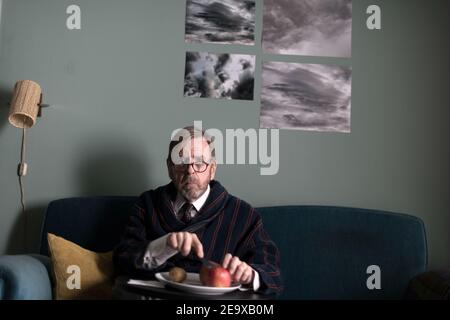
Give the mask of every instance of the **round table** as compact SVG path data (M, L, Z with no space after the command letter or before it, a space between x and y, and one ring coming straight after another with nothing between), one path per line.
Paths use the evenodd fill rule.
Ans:
M129 278L125 277L117 277L113 290L113 299L130 300L270 300L275 299L275 296L259 294L252 291L244 291L236 290L232 292L219 295L204 295L191 293L182 291L166 286L162 288L156 287L140 287L127 284Z

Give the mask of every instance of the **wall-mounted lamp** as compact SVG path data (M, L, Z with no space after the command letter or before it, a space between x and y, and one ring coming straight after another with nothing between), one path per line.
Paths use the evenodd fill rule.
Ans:
M30 80L23 80L16 83L14 89L13 96L10 108L9 121L12 125L18 128L30 128L36 123L36 118L41 116L41 108L48 106L42 104L42 91L39 84Z
M24 193L24 189L22 181L22 177L26 175L27 171L27 164L25 161L25 147L26 129L31 128L36 122L37 117L41 116L41 108L48 106L42 104L42 91L39 84L30 80L17 81L14 88L12 100L10 105L9 122L14 126L22 129L21 159L18 168L18 172L22 206L24 227L24 248L27 249L27 219L25 207Z

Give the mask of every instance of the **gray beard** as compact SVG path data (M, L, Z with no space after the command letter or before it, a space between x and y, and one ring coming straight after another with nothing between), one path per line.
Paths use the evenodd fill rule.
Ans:
M196 200L203 195L206 190L207 190L207 185L205 188L198 191L181 189L180 192L183 197L190 202L192 202Z

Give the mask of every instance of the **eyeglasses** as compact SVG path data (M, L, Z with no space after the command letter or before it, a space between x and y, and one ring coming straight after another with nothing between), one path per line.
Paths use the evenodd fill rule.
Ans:
M173 166L175 170L180 172L185 171L188 169L188 166L192 166L193 170L197 173L202 173L206 171L209 165L209 164L203 161L199 162L186 163L178 164L173 164Z

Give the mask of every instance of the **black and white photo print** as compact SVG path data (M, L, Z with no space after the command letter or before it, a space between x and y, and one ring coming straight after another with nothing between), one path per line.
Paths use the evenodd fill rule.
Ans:
M264 0L263 19L263 48L266 52L276 54L317 56L342 57L351 57L352 7L352 0Z
M202 52L187 52L186 57L184 85L184 97L191 97L222 98L226 99L253 100L254 90L255 56L250 55L232 54L222 54Z
M254 45L255 35L254 36L255 26L255 0L186 0L186 7L185 38L186 42L205 42L216 43L233 44Z
M351 67L314 64L308 64L277 62L265 62L263 67L261 101L260 128L296 129L312 131L337 132L350 133L351 107Z

